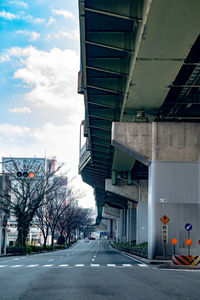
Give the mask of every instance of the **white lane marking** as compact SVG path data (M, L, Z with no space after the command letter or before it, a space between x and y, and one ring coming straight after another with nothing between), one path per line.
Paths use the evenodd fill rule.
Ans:
M28 265L25 267L31 267L29 268L33 267L36 267L40 265L38 264L31 264L33 265Z
M94 258L96 258L96 255L94 255Z
M75 267L83 267L85 265L83 264L76 264Z
M138 266L143 267L148 267L148 265L144 264L138 264Z
M7 265L0 265L0 268L3 268L9 266Z
M132 265L130 264L121 264L125 267L132 267Z
M48 262L54 261L56 259L49 259Z
M59 265L59 267L68 267L70 265L68 264L63 264Z
M50 267L54 265L52 264L46 264L48 265L43 265L43 267Z
M24 265L14 265L9 267L14 268L15 268L23 266Z
M91 267L99 267L101 265L97 264L91 264Z
M108 267L116 267L116 264L107 264Z
M190 269L169 269L159 268L155 268L158 270L173 271L178 271L191 272L195 271L199 272L200 270L194 269L188 270Z
M90 260L92 261L96 260L94 259Z
M21 258L13 258L15 259L11 259L14 260L19 260Z

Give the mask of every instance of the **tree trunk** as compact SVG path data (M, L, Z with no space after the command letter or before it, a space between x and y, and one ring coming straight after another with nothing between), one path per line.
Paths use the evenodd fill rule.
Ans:
M29 232L29 228L30 222L28 222L27 218L25 216L21 215L22 216L18 217L18 223L17 227L18 231L17 244L20 246L24 246L24 248L26 244L26 240Z
M54 231L52 231L52 237L51 242L52 250L54 250Z

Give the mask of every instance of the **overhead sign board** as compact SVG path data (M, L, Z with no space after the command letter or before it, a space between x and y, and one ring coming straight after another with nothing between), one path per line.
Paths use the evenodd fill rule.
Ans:
M30 173L34 173L34 176L31 177L36 179L44 176L45 168L45 158L18 158L14 157L14 158L7 157L3 157L2 160L2 168L3 172L7 172L12 174L14 178L18 178L17 173L25 174L25 173L29 174Z
M167 224L170 220L166 215L164 215L159 219L164 223L162 224Z

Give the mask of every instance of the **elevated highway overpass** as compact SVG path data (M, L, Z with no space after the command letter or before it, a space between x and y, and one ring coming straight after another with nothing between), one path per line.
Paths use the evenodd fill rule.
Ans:
M83 181L93 186L98 210L97 225L105 215L105 205L120 211L120 218L113 218L117 228L116 237L123 242L136 239L138 243L148 241L150 258L163 255L162 224L160 218L164 215L169 216L167 252L171 255L173 250L170 240L174 236L178 239L177 253L186 253L185 240L188 234L183 225L193 222L192 236L193 240L192 253L198 254L200 250L199 243L199 200L200 182L199 178L200 116L200 12L200 1L196 0L86 0L79 0L81 51L81 70L79 74L79 93L84 94L85 118L83 124L86 143L81 150L79 169Z

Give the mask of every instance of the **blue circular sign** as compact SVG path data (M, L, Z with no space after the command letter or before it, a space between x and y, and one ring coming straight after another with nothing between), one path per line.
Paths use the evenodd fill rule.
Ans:
M192 224L191 223L187 223L186 225L185 223L185 228L187 231L191 231L192 229Z

